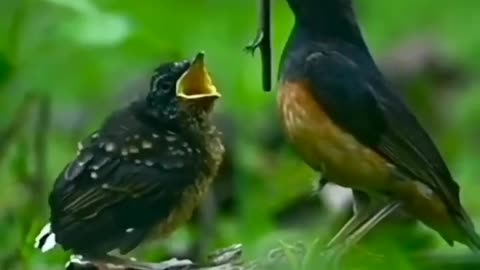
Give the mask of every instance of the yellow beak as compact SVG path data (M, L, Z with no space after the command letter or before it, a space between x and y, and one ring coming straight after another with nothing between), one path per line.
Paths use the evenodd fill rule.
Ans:
M206 67L204 60L205 52L199 52L196 56L188 70L183 74L177 82L176 87L176 92L177 96L187 99L199 99L209 97L213 97L217 98L221 96L216 87L213 85L212 80Z

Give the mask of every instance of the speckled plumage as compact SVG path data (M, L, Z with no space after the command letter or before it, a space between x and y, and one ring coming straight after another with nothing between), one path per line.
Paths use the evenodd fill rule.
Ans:
M55 236L55 241L64 248L77 254L97 256L117 249L124 254L134 248L149 235L159 230L164 237L189 218L193 210L215 176L223 154L223 147L216 129L210 121L210 115L214 100L186 100L177 96L176 89L177 80L191 66L189 61L165 64L157 69L152 79L151 90L146 98L136 101L108 117L101 127L79 143L78 156L59 174L49 199L51 214L51 231ZM49 235L45 234L37 239L37 246L41 247Z

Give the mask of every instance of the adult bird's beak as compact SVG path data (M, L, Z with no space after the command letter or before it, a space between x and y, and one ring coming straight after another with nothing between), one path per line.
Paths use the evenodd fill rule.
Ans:
M192 100L196 99L200 99L209 97L217 98L221 96L217 89L213 83L205 64L204 60L205 52L199 52L194 59L189 68L180 78L177 82L176 87L176 92L177 96L186 99Z

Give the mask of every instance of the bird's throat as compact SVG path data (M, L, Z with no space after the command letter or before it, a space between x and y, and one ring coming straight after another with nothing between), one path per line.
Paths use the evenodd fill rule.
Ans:
M307 39L310 41L318 40L324 42L329 40L346 42L355 44L361 47L366 47L360 28L358 24L356 15L351 4L339 4L325 3L322 1L313 1L315 4L307 2L306 0L305 5L293 11L295 15L295 25L290 38L303 39L301 40ZM336 2L336 0L331 2Z

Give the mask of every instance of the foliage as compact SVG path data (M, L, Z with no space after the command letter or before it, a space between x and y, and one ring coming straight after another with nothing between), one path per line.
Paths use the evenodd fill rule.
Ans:
M293 215L295 226L285 225L279 215L300 197L311 196L312 184L318 177L286 146L272 149L266 141L271 140L271 133L277 133L275 93L262 93L259 59L249 57L241 51L255 33L257 25L257 4L255 0L232 1L218 0L201 1L195 0L168 1L164 0L127 1L123 0L0 0L0 115L0 131L4 131L15 118L17 108L26 94L31 93L36 97L48 97L52 105L52 117L48 137L45 180L37 175L35 147L37 107L30 108L31 113L19 122L25 125L0 156L0 175L2 186L0 193L0 269L62 269L67 254L60 251L45 256L32 249L33 239L48 217L46 194L57 174L75 153L76 142L101 122L107 114L144 90L152 70L162 62L192 57L198 50L206 50L209 67L223 96L218 112L236 126L232 135L234 205L233 210L222 212L216 223L216 229L208 233L211 241L207 246L212 249L239 242L243 243L248 256L254 257L282 241L323 238L336 223L332 213L315 204L319 211L310 211L307 216ZM461 186L464 204L480 225L480 203L476 178L480 171L478 152L478 121L480 117L480 84L475 77L480 64L480 39L476 27L480 22L475 13L480 7L479 1L396 0L386 1L364 0L358 2L361 21L374 55L378 58L388 54L391 48L414 36L434 36L439 41L436 45L462 66L467 78L462 84L440 88L442 92L437 91L437 85L422 77L414 84L415 110L424 111L427 106L435 105L435 113L420 115L425 124L441 123L430 128ZM191 254L191 245L204 235L198 220L164 241L157 241L139 249L135 254L148 259L163 259L168 254ZM292 17L284 1L275 1L275 50L277 59L290 30ZM396 250L400 269L411 269L407 263L402 263L402 250ZM454 251L437 238L438 247L448 252ZM418 228L422 233L436 235L425 228ZM429 94L417 97L418 92Z

